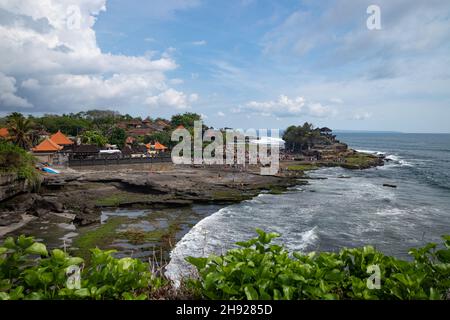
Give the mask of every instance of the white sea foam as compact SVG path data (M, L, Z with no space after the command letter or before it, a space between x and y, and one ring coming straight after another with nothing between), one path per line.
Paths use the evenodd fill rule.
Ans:
M374 213L375 215L384 216L396 216L403 215L407 213L406 211L398 208L384 208L386 209L381 209L377 211Z
M379 155L383 155L386 153L379 151L369 150L365 150L361 149L359 150L355 150L358 152L372 154Z
M297 249L301 250L305 250L306 249L310 246L314 244L318 239L318 234L317 232L318 228L316 225L315 227L309 230L302 233L301 236L301 243L299 247Z
M173 281L175 286L179 285L181 280L195 274L195 268L184 259L189 256L198 257L205 257L214 254L223 254L228 250L235 247L235 242L246 240L253 236L247 227L243 227L237 224L224 223L234 216L235 206L231 206L222 209L197 223L177 244L170 254L171 260L166 269L165 275ZM272 226L272 231L277 231L278 227L282 229L283 239L282 243L284 243L290 251L304 251L318 240L317 226L301 233L289 233L286 226ZM238 209L250 214L252 208L245 206Z

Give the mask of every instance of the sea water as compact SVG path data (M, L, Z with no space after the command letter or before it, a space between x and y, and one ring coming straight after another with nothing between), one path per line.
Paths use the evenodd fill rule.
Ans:
M440 134L358 133L337 134L339 139L355 149L374 154L384 154L387 160L385 166L366 170L354 171L338 168L328 168L309 173L312 177L324 179L310 179L310 184L296 187L281 195L262 194L251 200L225 207L197 223L177 244L171 253L171 261L167 268L167 275L175 280L190 274L193 270L185 261L186 256L206 256L213 253L220 254L235 246L235 241L243 241L255 236L255 228L260 228L268 232L278 232L282 236L275 241L284 245L291 251L307 252L319 250L336 251L343 247L358 247L370 244L387 254L408 259L408 249L429 242L440 242L440 235L450 234L450 135ZM386 187L382 184L394 185L398 188Z

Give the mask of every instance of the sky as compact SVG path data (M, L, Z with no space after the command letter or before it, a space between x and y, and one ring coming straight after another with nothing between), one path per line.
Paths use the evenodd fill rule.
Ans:
M206 123L215 127L254 128L283 128L308 121L318 126L349 130L420 132L450 132L450 6L447 0L277 0L39 0L0 0L0 116L16 111L26 114L67 113L93 109L110 109L137 116L168 117L176 113L193 112L200 113ZM367 20L373 18L373 11L366 11L371 4L380 8L380 29L367 28Z

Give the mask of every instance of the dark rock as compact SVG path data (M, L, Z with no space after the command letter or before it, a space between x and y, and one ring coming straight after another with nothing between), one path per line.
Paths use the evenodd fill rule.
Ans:
M64 212L64 207L62 203L60 203L56 197L44 197L40 199L38 199L35 203L35 208L42 209L44 209L48 211L60 213Z
M383 184L384 187L397 188L397 186L392 184Z
M21 193L26 192L31 190L30 184L27 180L23 179L19 179L16 174L8 174L0 173L0 201L3 201Z
M34 212L33 210L33 215L37 217L44 217L49 211L45 209L41 208L35 208Z
M7 213L1 212L0 215L0 226L6 226L11 225L11 224L20 222L22 219L21 215L16 212L5 212Z
M12 211L21 211L28 212L32 211L35 207L35 203L38 199L39 200L43 198L37 194L33 193L25 193L27 194L22 194L13 198L7 202L5 207L9 210Z
M101 214L100 212L89 207L86 207L76 214L74 221L74 223L80 226L85 226L96 223L100 223L101 219Z

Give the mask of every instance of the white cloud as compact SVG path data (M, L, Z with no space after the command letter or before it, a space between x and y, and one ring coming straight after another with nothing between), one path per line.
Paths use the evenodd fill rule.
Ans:
M342 99L338 98L331 98L330 101L332 103L339 104L343 104L344 102Z
M333 113L332 109L319 103L306 101L304 97L299 96L294 98L290 98L285 95L280 95L279 100L265 101L264 102L250 101L242 107L236 108L232 110L233 113L242 112L249 112L265 116L275 116L281 118L285 117L300 116L325 117L332 115Z
M366 120L371 118L372 117L372 113L362 110L357 110L353 115L351 118L353 120Z
M170 79L169 82L174 85L176 85L183 84L184 82L184 80L179 78L173 78L175 79Z
M7 76L0 72L0 106L5 105L9 106L13 108L27 108L32 107L31 103L30 103L25 99L21 97L16 95L17 90L16 83L16 79L12 77Z
M224 117L225 115L226 114L220 111L216 113L218 114L217 115L220 117Z
M178 67L173 57L174 48L169 48L161 55L130 56L100 52L93 27L99 13L106 10L106 0L73 0L69 1L47 0L40 1L24 0L19 2L10 0L0 0L0 70L2 77L0 111L7 112L15 111L19 107L28 107L28 113L78 111L84 108L114 108L119 111L130 112L129 107L133 105L135 113L146 114L148 106L146 102L147 98L157 96L169 91L166 73ZM80 9L80 17L73 22L74 15L69 6ZM187 96L181 91L180 96Z
M22 82L21 87L27 89L36 90L40 88L40 85L38 80L31 78L28 79Z
M184 93L171 88L155 96L150 97L146 99L147 104L153 107L165 108L169 108L181 110L190 108L190 104L198 100L198 94L191 94L189 97Z
M189 98L189 102L192 103L196 102L197 100L198 102L199 96L199 95L195 93L191 94L190 94Z
M195 41L191 42L192 45L199 46L203 46L207 45L207 41L205 40L198 40L200 41Z

